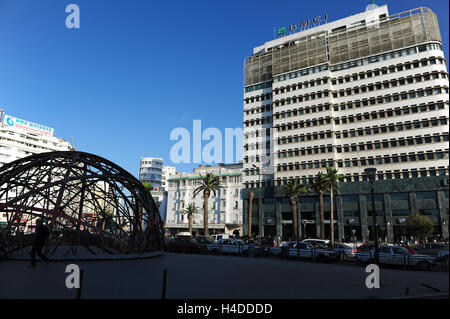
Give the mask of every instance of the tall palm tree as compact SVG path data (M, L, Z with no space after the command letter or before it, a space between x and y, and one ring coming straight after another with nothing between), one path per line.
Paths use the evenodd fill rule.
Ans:
M324 219L324 210L323 193L328 190L328 181L327 177L323 173L319 172L316 177L312 178L314 179L309 183L311 188L319 195L319 201L321 225L320 237L325 240Z
M194 198L201 192L203 192L204 201L203 205L204 217L204 235L209 237L208 222L208 202L211 192L213 192L215 197L217 190L221 188L219 178L212 173L206 173L204 176L200 174L200 179L201 183L194 191Z
M292 219L294 236L294 240L298 240L299 236L298 235L298 229L297 206L297 196L301 194L305 194L309 192L308 187L307 185L302 185L299 180L290 180L284 190L284 194L289 197L290 204L292 215Z
M190 203L187 207L187 208L182 211L182 213L187 215L188 219L189 227L189 232L192 236L192 225L193 215L198 213L197 208L195 205L195 203Z
M343 176L338 174L338 169L336 169L332 167L327 167L326 178L327 176L328 182L328 187L330 194L330 215L331 213L330 222L331 242L332 248L334 245L334 213L333 215L334 209L334 191L338 189L337 188L339 180L343 178Z
M254 191L251 190L249 193L249 200L248 217L248 232L249 240L253 239L252 238L252 212L254 195Z

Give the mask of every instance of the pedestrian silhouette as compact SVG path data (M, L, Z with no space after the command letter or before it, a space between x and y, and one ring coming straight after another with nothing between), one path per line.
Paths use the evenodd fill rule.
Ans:
M42 250L49 235L50 234L48 228L43 224L42 219L38 219L36 222L36 236L35 241L32 247L31 254L31 266L29 267L35 267L35 257L36 253L42 260L47 261L49 260L48 257L42 254Z

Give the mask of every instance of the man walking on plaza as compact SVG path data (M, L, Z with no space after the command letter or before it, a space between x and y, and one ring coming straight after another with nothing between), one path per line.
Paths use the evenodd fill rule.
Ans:
M36 252L39 257L45 261L48 261L48 257L42 254L42 250L45 244L46 239L48 238L50 233L49 232L48 228L43 224L42 219L38 219L36 222L36 237L31 252L31 266L29 267L35 267L35 258Z

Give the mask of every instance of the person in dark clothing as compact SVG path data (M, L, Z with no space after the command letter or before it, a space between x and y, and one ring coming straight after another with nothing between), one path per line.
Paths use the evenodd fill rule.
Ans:
M45 244L46 239L48 238L50 233L49 232L48 228L44 225L41 219L36 220L36 236L35 241L32 247L31 254L31 267L35 267L35 258L36 252L39 257L45 261L49 260L47 256L43 255L42 252L41 252Z
M0 228L0 261L7 258L6 241L3 234L2 230Z

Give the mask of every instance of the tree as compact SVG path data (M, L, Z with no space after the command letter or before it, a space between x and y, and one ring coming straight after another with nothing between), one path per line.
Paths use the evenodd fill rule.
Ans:
M146 182L143 183L143 184L146 189L150 192L154 189L153 185L150 184Z
M319 201L321 225L321 232L320 237L325 240L324 219L324 212L323 193L329 189L329 184L328 180L324 174L320 172L319 172L316 177L315 176L309 184L312 189L319 195Z
M298 240L299 236L298 235L298 230L297 207L297 196L301 194L305 194L309 192L308 188L306 185L302 185L299 181L300 180L290 180L284 190L284 194L289 197L290 204L292 216L293 229L294 235L294 240Z
M195 203L192 203L188 205L186 209L182 211L182 213L187 215L188 219L189 227L189 232L192 236L192 223L193 215L198 213L197 208L195 205Z
M425 216L419 215L420 214L415 214L407 219L406 224L406 229L409 234L423 241L433 233L434 227L432 220Z
M343 176L338 174L338 169L336 169L332 167L327 167L326 177L328 181L328 187L330 194L330 221L331 243L332 248L334 245L334 191L337 190L339 180L343 178Z
M194 198L201 192L203 192L204 201L203 205L204 217L204 235L209 237L208 222L208 202L211 192L213 192L215 197L217 190L221 188L219 178L212 173L206 173L204 176L200 174L200 178L201 184L194 191Z

